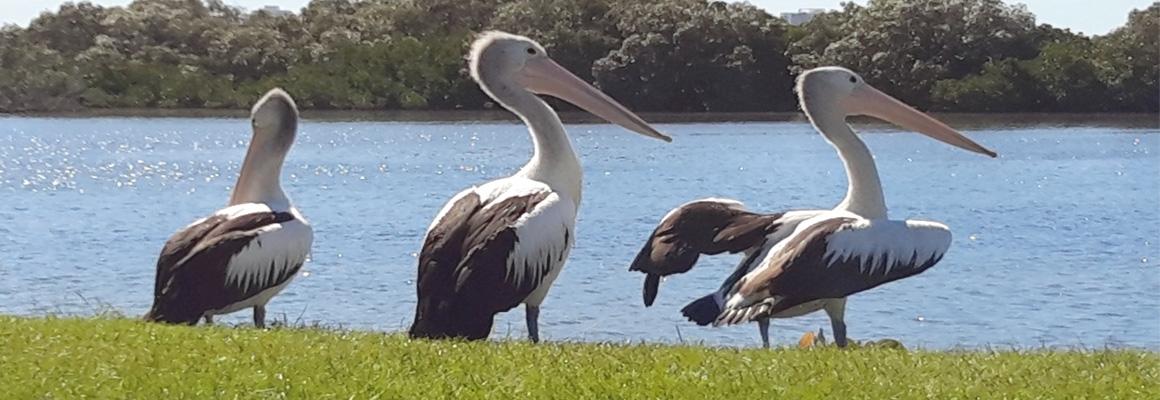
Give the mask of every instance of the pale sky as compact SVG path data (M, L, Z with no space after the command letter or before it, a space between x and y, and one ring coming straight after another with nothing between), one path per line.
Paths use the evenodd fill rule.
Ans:
M1147 7L1154 0L1008 0L1009 3L1024 3L1037 16L1040 23L1046 23L1088 34L1104 34L1126 22L1128 12L1133 9L1141 9ZM30 20L44 10L55 9L66 1L60 0L0 0L0 24L13 23L26 26ZM842 0L752 0L749 2L765 8L775 15L787 11L795 11L799 8L819 8L836 9ZM229 4L254 9L267 5L275 5L285 9L298 11L310 0L225 0ZM90 0L94 3L104 5L126 5L130 0ZM855 2L864 4L866 0L855 0Z

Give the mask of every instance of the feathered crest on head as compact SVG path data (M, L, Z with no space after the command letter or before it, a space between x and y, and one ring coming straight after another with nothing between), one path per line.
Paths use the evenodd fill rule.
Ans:
M479 70L478 66L480 61L483 56L483 52L493 43L498 40L511 39L518 39L521 37L508 33L495 30L488 30L480 33L471 44L467 57L469 64L469 69L473 78L479 80L478 72Z

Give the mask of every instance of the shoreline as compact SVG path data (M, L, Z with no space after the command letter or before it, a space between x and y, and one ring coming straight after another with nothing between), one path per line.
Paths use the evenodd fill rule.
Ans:
M427 111L393 110L305 110L301 112L303 120L327 122L443 122L449 123L466 122L518 122L519 118L505 110L439 110ZM1079 124L1108 122L1117 125L1129 124L1155 128L1160 127L1160 116L1149 113L985 113L931 112L946 122L977 123L980 117L985 117L988 121L1018 125L1051 124ZM101 118L145 118L244 119L249 115L249 110L231 109L166 109L110 108L67 111L12 113L0 113L0 118L49 118L72 119ZM701 112L691 113L669 112L639 112L641 118L654 123L809 122L801 112L780 112ZM599 118L583 111L570 110L558 112L564 123L604 123Z
M518 122L519 118L505 109L481 110L316 110L306 109L300 111L302 119L320 121L441 122L468 122L477 121ZM8 113L0 113L0 117L35 118L195 118L220 119L247 118L250 110L234 109L170 109L110 108L66 111ZM761 122L806 121L805 116L798 112L715 112L693 113L667 112L640 112L641 117L658 122L728 122L732 121ZM575 110L557 111L564 123L591 123L604 121L586 112Z

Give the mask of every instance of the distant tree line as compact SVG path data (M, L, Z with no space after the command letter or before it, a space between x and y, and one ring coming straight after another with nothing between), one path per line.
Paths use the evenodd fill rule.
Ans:
M216 0L137 0L125 7L101 7L87 2L67 3L54 13L43 13L26 28L10 25L0 28L0 112L43 111L88 108L246 108L260 93L273 86L285 87L307 109L483 109L492 105L465 73L464 53L473 33L492 28L528 35L544 43L553 58L635 109L643 111L787 111L795 109L793 78L804 69L820 65L843 65L860 72L871 83L921 108L959 111L1160 112L1160 28L1160 3L1132 12L1126 25L1105 36L1089 37L1036 22L1029 10L997 0L870 0L865 7L849 3L798 28L750 4L699 0L314 0L299 14L275 15L262 11L247 13Z

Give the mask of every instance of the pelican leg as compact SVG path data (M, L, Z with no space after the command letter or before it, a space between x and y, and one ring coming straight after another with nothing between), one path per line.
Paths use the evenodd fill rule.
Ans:
M529 338L533 343L539 343L538 326L538 318L540 310L538 306L527 305L525 305L527 327Z
M255 326L260 329L265 329L265 319L266 311L263 305L253 307L253 318Z
M762 340L763 348L770 348L769 336L769 332L770 320L767 316L766 318L761 318L757 320L758 324L759 332Z
M205 315L204 316L204 320L205 324L210 325L214 325L213 315L207 314Z
M846 298L837 299L827 302L824 308L831 321L835 344L841 348L845 348L847 345L846 326L844 322L844 315Z

